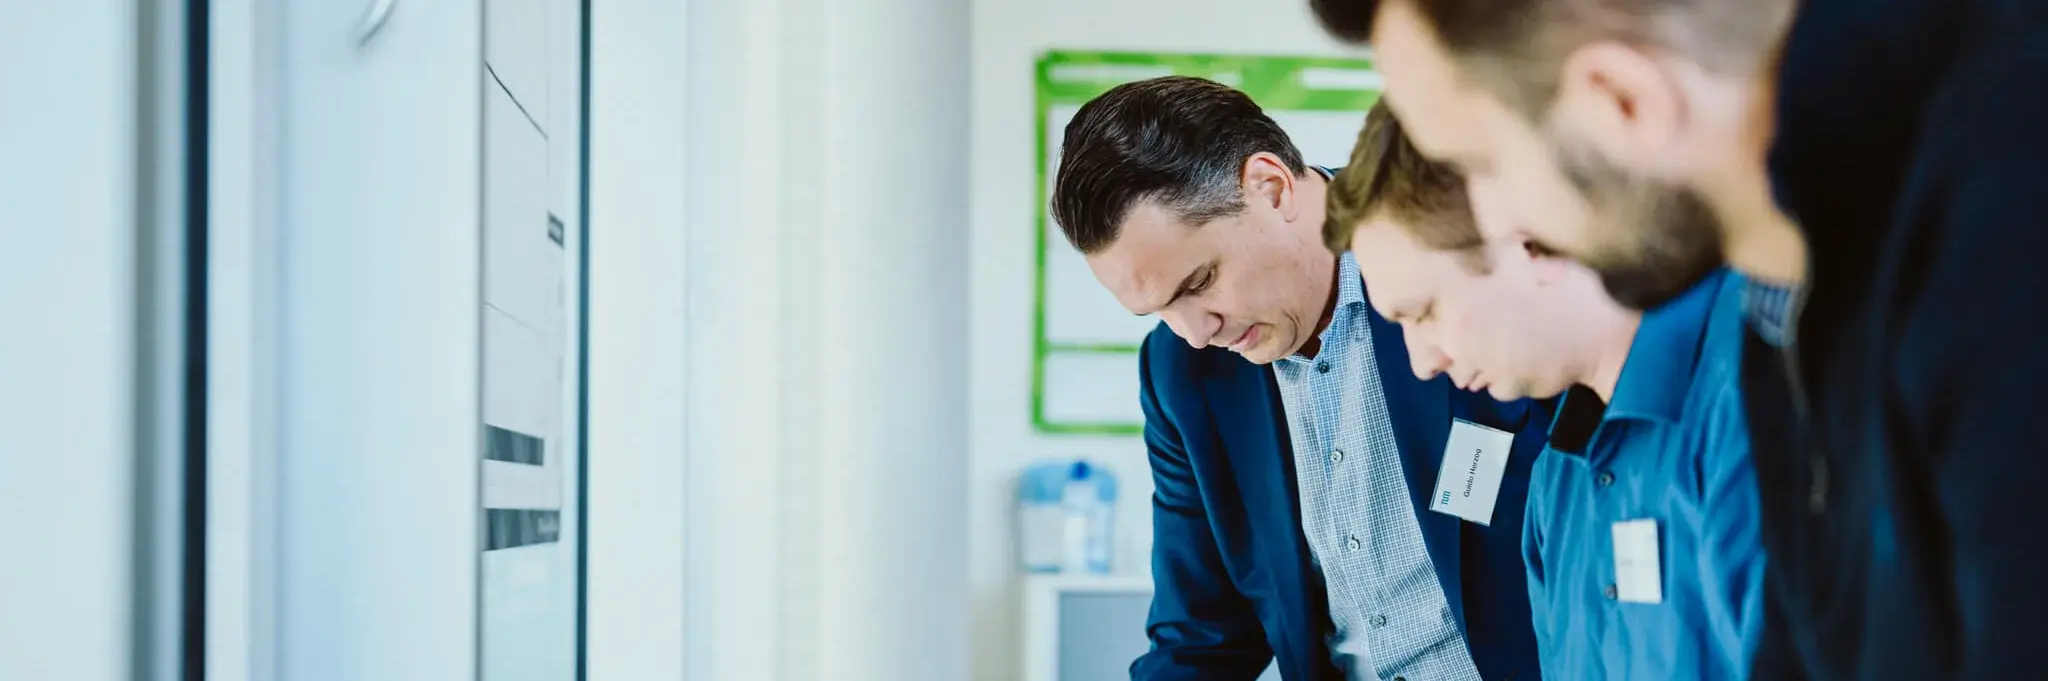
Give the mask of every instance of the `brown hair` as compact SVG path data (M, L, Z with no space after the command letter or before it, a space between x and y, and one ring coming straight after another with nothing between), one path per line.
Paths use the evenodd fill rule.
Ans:
M1608 41L1672 52L1695 61L1712 73L1745 76L1767 65L1791 18L1794 0L1312 0L1310 6L1326 30L1346 42L1363 43L1369 39L1379 8L1387 2L1408 2L1459 64L1511 108L1539 122L1557 94L1563 63L1576 49L1591 42Z
M1447 165L1430 160L1412 146L1384 101L1372 106L1347 165L1337 174L1328 193L1324 235L1327 247L1338 253L1349 249L1353 234L1368 220L1384 217L1392 221L1426 248L1477 255L1484 243L1470 206L1463 177Z

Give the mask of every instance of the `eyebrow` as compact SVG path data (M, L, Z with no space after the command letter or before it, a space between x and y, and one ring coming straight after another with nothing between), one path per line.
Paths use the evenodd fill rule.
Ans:
M1172 296L1163 304L1155 308L1155 312L1169 307L1187 294L1194 284L1197 277L1215 266L1214 260L1198 266L1190 271L1179 284ZM1144 313L1136 316L1145 316L1153 313Z
M1419 302L1412 300L1403 300L1400 304L1382 312L1382 317L1391 322L1398 323L1417 318L1417 314L1409 311L1419 307L1426 312L1432 301Z

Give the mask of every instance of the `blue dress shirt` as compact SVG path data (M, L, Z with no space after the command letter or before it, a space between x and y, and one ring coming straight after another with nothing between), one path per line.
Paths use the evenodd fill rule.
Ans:
M1333 662L1350 680L1426 679L1430 681L1477 681L1481 677L1433 567L1410 493L1380 374L1368 304L1354 255L1339 256L1336 303L1315 359L1292 355L1272 365L1291 437L1301 505L1302 532L1327 585L1331 629L1327 636Z
M1674 301L1645 313L1608 406L1586 387L1575 387L1562 404L1551 428L1550 445L1534 466L1523 534L1533 617L1544 676L1553 679L1717 680L1743 678L1762 629L1764 554L1760 546L1758 499L1738 378L1744 316L1742 278L1717 272ZM1655 521L1661 603L1618 600L1614 524L1644 519Z

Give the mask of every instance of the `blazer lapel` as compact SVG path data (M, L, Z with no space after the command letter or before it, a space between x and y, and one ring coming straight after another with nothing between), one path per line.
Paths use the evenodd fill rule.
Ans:
M1450 384L1442 375L1424 382L1414 377L1400 327L1371 311L1370 316L1375 360L1381 374L1382 384L1409 491L1427 550L1451 609L1462 631L1466 624L1462 599L1460 557L1460 519L1450 515L1429 511L1428 497L1434 489L1450 425Z
M1212 379L1205 381L1212 420L1217 424L1251 526L1267 548L1257 561L1270 570L1267 581L1281 601L1282 612L1294 619L1278 633L1287 643L1275 652L1284 667L1292 668L1287 678L1316 679L1318 658L1301 659L1300 651L1320 650L1327 599L1315 590L1321 581L1309 573L1307 543L1299 528L1300 502L1283 407L1269 369L1242 360L1233 355L1211 355Z

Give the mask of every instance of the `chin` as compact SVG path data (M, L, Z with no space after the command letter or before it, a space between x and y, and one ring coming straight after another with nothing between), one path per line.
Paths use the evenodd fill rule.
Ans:
M1268 365L1280 359L1283 355L1264 348L1256 348L1251 351L1239 354L1242 358L1256 365Z
M1550 399L1562 394L1571 387L1571 383L1564 383L1560 385L1555 385L1547 383L1527 384L1515 386L1517 394L1514 398L1495 397L1501 401L1508 401L1512 399Z
M1298 345L1288 347L1285 343L1275 341L1271 339L1261 339L1265 341L1260 345L1240 354L1242 358L1256 365L1268 365L1280 359L1292 355L1300 349Z

